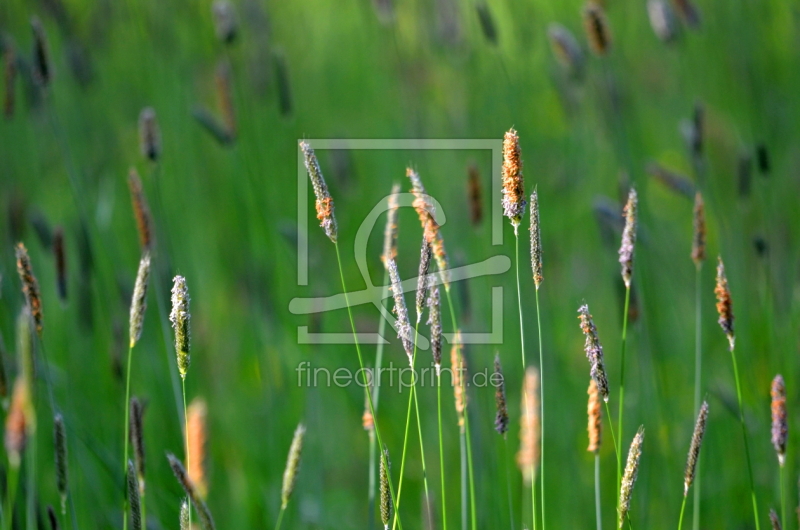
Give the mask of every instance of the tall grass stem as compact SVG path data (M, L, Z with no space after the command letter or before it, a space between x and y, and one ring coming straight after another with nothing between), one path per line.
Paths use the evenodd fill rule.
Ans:
M184 439L185 447L184 447L186 459L186 465L187 469L191 469L189 444L188 435L189 437L188 426L188 417L186 399L185 377L182 377L181 383L182 385L183 407L184 411ZM189 503L188 510L189 528L192 529L192 503Z
M441 500L442 520L443 530L447 530L446 507L446 490L445 469L444 460L442 420L441 391L441 374L437 372L437 405L438 427L439 449L440 471L442 496Z
M595 493L596 526L597 530L602 530L602 511L601 506L600 483L600 458L599 453L595 453L594 479Z
M376 470L376 439L373 431L370 431L369 444L369 453L370 457L369 470L369 488L368 495L369 513L368 530L374 528L375 510ZM375 369L374 371L375 377L379 377L382 364L384 345L383 340L379 340L376 348ZM387 297L388 292L389 272L384 266L384 275L381 302ZM376 412L379 406L379 397L380 385L375 384L373 388L373 394L372 398ZM385 332L386 318L380 318L378 333L379 337L383 337Z
M695 378L694 401L694 408L695 412L699 411L701 401L702 367L702 345L701 341L702 335L701 290L702 267L700 261L696 268L696 287L695 308L696 326L695 349ZM698 457L697 469L694 484L694 493L692 526L693 530L699 530L700 514L700 496L701 482L700 462Z
M124 476L127 476L127 468L129 445L129 433L130 411L130 384L131 374L132 354L133 346L131 345L128 350L126 376L125 412L124 417L125 421L124 426L124 443L123 462ZM126 494L123 504L123 530L127 530L128 516L128 499Z
M544 384L543 359L542 330L540 314L539 295L539 290L537 286L535 293L538 334L540 382L539 390L540 394L540 473L541 503L542 529L546 529L545 518L545 428L544 401Z
M617 432L619 435L617 449L618 457L622 454L622 450L621 445L623 437L624 394L625 357L627 337L627 328L630 299L630 286L628 285L626 289L623 318L623 322L621 344L620 371L619 408L618 415L618 425ZM622 470L621 458L618 459L617 486L617 510L619 514L619 494L621 486ZM622 521L618 521L618 527L620 522Z

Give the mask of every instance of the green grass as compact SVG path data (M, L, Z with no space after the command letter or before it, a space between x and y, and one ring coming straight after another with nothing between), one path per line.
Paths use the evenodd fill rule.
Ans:
M329 241L309 217L310 285L298 287L295 243L298 138L500 138L513 125L520 135L527 189L539 188L546 288L540 293L547 403L547 523L552 529L595 525L593 455L585 451L587 368L574 310L588 302L607 353L613 397L624 299L617 260L618 234L605 241L591 208L599 195L619 202L623 166L640 195L640 229L633 282L639 318L629 322L625 388L625 425L645 424L648 434L631 512L634 529L676 524L682 498L683 469L694 420L695 267L690 259L692 204L647 177L643 168L652 159L687 175L693 171L677 126L699 100L707 106L705 200L709 225L709 260L723 253L733 296L742 397L762 521L780 501L779 479L769 438L768 382L780 371L786 380L790 415L796 400L797 260L800 255L796 130L799 121L798 21L790 2L699 3L704 26L668 48L651 33L644 4L607 3L615 47L605 64L588 56L584 80L571 85L553 58L546 39L546 24L558 20L583 43L579 2L488 0L498 30L498 45L485 42L472 4L445 0L397 2L394 24L381 25L369 0L282 2L237 1L241 38L227 51L215 40L209 3L63 0L73 37L89 55L94 77L84 88L73 77L66 52L68 37L42 3L12 0L0 4L0 29L27 55L31 48L30 15L37 13L48 32L55 75L46 106L34 106L18 82L16 115L0 123L0 324L6 371L16 375L14 323L23 302L14 266L13 243L25 241L43 292L44 332L54 399L67 424L71 497L78 528L121 527L124 377L114 375L113 359L126 360L128 308L140 252L126 184L129 166L139 168L163 251L152 259L164 272L152 275L143 335L132 354L131 393L146 402L147 514L152 524L176 528L182 493L163 454L181 454L182 430L164 349L174 364L172 345L164 340L156 292L168 303L171 276L183 274L192 287L192 368L186 391L209 402L209 505L219 528L258 528L277 520L288 439L301 419L308 428L298 481L283 528L362 528L366 526L369 440L360 423L364 400L361 386L300 388L295 368L304 359L321 368L358 367L352 345L298 345L297 328L350 334L345 309L309 317L288 312L289 300L342 292ZM492 163L489 151L358 150L342 153L318 151L336 205L345 281L354 291L364 287L351 245L363 217L399 182L406 191L405 164L413 164L448 216L442 231L453 265L464 265L514 251L508 230L500 247L491 245ZM752 525L752 506L743 500L749 487L725 338L715 322L712 265L701 270L703 389L711 408L702 456L701 528ZM478 527L509 527L504 452L495 450L493 388L469 388ZM491 330L491 286L504 287L503 345L466 345L471 372L489 368L496 348L509 368L519 356L514 272L452 285L453 302L463 331ZM216 112L213 72L223 56L231 60L239 140L227 149L216 144L190 115L196 105ZM58 506L52 450L52 411L40 377L35 455L39 504ZM443 438L450 526L460 521L459 442L451 394L443 377ZM69 297L65 306L57 298L54 259L28 221L36 212L65 229ZM408 396L385 387L377 416L397 472ZM157 174L138 152L136 117L149 104L158 113L164 153ZM403 485L402 520L411 528L420 526L423 489L420 461L411 450ZM416 272L420 226L412 209L402 208L398 264L402 278ZM761 141L769 147L772 170L766 178L753 169L751 195L738 194L737 159ZM614 451L608 434L600 454L604 526L614 524ZM467 166L474 161L482 174L484 221L473 227L467 205ZM512 455L517 439L522 372L506 370ZM422 427L428 441L438 430L435 387L418 387ZM293 111L282 116L272 53L285 57ZM436 6L449 6L457 12L458 41L450 45L438 32ZM381 221L371 235L366 259L374 284L381 283ZM378 312L366 305L352 308L358 331L376 331ZM798 469L790 436L785 480L791 515ZM521 275L523 311L529 319L535 310L533 281ZM512 465L511 498L519 515L528 496ZM407 361L391 331L383 365ZM90 267L78 234L83 214L93 252ZM24 522L25 458L14 513ZM618 108L610 115L607 82L614 82ZM760 235L770 248L760 257L752 241ZM363 345L366 365L374 365L373 346ZM435 484L438 461L427 462Z

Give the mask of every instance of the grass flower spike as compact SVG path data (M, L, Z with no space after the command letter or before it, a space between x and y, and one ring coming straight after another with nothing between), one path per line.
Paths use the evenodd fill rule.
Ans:
M724 264L720 256L718 260L716 286L714 291L717 299L716 307L719 315L718 322L728 338L730 349L733 350L735 342L734 327L734 317L732 309L732 300L725 271Z
M398 336L401 340L405 351L409 359L411 365L413 358L413 345L411 337L411 328L408 317L408 313L396 264L394 260L389 260L388 265L391 281L391 287L394 299L394 310L396 317L396 321L395 326L398 332Z
M316 199L316 205L317 217L328 238L335 243L337 240L338 232L336 220L334 214L334 202L329 192L316 156L314 151L307 142L303 141L299 145L303 153L306 168L311 181Z
M179 373L184 380L186 376L190 363L190 306L189 308L190 300L188 289L184 276L177 276L173 279L172 298L172 309L170 315L170 321L175 333L175 344Z
M589 398L588 403L588 433L589 443L587 451L595 453L599 452L602 440L602 409L600 395L597 385L594 379L591 378L588 391Z
M516 233L524 214L526 205L522 169L521 152L519 142L519 136L514 128L504 134L503 149L502 186L502 204L504 211L504 216L508 217Z
M644 436L644 428L640 426L632 442L630 447L620 490L620 502L618 528L622 529L630 508L630 503L634 487L637 480Z
M788 431L786 405L786 391L783 377L779 374L773 379L771 386L771 409L772 421L771 438L772 444L776 451L780 466L785 465Z
M603 348L599 340L597 331L587 305L584 304L578 309L581 328L585 336L585 344L584 348L588 359L591 365L591 370L590 374L597 386L599 392L605 402L608 402L609 390L604 364Z
M624 211L625 222L619 254L619 259L622 269L622 276L625 283L626 287L630 288L633 271L634 254L637 228L637 219L638 197L635 189L631 188Z

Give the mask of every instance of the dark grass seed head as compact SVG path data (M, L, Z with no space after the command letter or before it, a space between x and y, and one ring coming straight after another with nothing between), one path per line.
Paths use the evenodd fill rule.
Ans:
M427 296L428 282L428 273L430 266L432 255L432 251L430 243L423 236L421 246L419 267L418 272L416 296L415 302L416 314L416 321L418 325L421 322Z
M384 238L383 251L381 258L385 268L389 260L394 260L397 255L398 221L397 216L399 209L397 196L400 192L400 188L399 184L394 184L390 194L387 199L387 218L384 233Z
M143 157L151 161L157 161L160 157L162 148L161 141L161 135L155 111L152 107L145 107L140 111L138 124L139 132L140 150Z
M128 500L132 525L132 530L142 530L142 519L140 497L138 483L136 476L136 472L132 461L128 460L126 478L127 480Z
M689 451L687 461L684 478L684 496L688 495L688 491L694 480L701 447L706 428L708 413L708 403L704 401L699 411L692 437Z
M66 433L63 416L58 412L54 418L54 435L55 457L56 482L57 490L61 498L62 507L62 511L65 506L68 490L67 456Z
M585 342L584 349L591 366L590 374L597 384L598 390L604 401L608 403L609 391L608 383L604 365L603 347L599 340L598 334L587 304L583 304L579 309L580 326L585 336Z
M129 430L130 436L130 440L133 450L134 460L137 476L140 494L144 496L145 488L145 451L143 425L144 406L138 398L134 396L130 402L130 426Z
M495 429L497 432L505 437L508 430L509 422L505 391L504 380L499 354L497 353L494 360L494 366L493 383L495 386L495 402L496 406Z
M583 17L584 27L589 46L593 53L598 56L606 56L610 50L612 41L607 19L602 6L595 2L591 1L583 8Z
M19 242L16 248L16 256L17 270L22 284L22 288L24 296L38 335L41 336L43 325L42 302L41 294L38 282L33 272L30 258L27 250L23 243Z
M698 191L695 196L693 216L693 236L691 257L698 268L706 258L706 227L704 201L703 202L702 194Z
M530 198L530 214L531 260L534 283L537 291L543 281L542 254L541 235L539 211L538 194L535 188Z
M785 464L788 433L788 429L786 405L786 392L784 378L779 374L776 375L771 384L771 413L772 419L771 438L772 444L777 454L780 466Z
M185 469L180 461L172 454L168 452L167 457L173 473L197 512L200 520L202 530L215 530L215 526L213 518L210 511L205 503L199 496L194 486L188 476ZM188 505L187 503L186 518L188 524ZM182 508L181 513L181 518L183 519L184 510Z
M441 372L442 352L442 331L441 316L440 293L439 287L434 276L429 276L429 295L427 299L427 303L429 310L429 317L427 323L430 327L430 333L431 349L434 365L438 376Z

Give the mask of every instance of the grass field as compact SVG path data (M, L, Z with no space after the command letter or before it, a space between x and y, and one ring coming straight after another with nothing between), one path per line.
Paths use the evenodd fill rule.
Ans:
M590 379L576 309L589 304L605 351L615 430L624 291L618 263L623 203L632 184L639 193L639 222L626 359L624 454L640 423L647 431L630 516L632 528L675 528L683 497L683 472L695 418L695 266L691 258L694 186L705 196L709 243L700 281L703 374L701 388L710 410L700 467L701 528L755 528L731 361L714 306L715 257L723 257L734 302L736 342L760 525L769 529L768 510L780 510L779 465L770 441L770 381L780 372L786 381L790 435L785 470L787 528L797 528L797 393L800 152L797 147L800 17L796 3L781 0L698 3L699 28L676 17L677 39L666 44L652 31L646 5L604 2L613 43L605 58L591 54L583 28L583 2L415 0L234 1L239 31L231 45L217 39L210 1L6 0L0 4L0 47L16 68L14 110L0 124L0 347L9 385L21 370L16 323L25 302L15 266L15 245L24 241L40 286L44 319L42 338L35 340L37 421L23 459L13 521L16 528L46 527L46 505L59 506L53 451L53 406L64 415L69 453L69 503L63 528L122 528L125 380L130 302L141 251L126 179L132 167L139 171L154 220L155 247L143 336L132 351L131 392L145 403L147 527L176 529L183 492L164 454L183 456L183 412L169 312L173 275L185 276L191 294L192 360L186 380L186 398L204 397L208 408L207 502L219 528L273 528L280 509L283 470L296 425L307 426L298 481L283 520L283 528L380 528L368 505L369 438L361 425L365 392L359 385L298 385L297 366L358 369L353 344L301 344L297 330L351 334L345 309L310 315L290 313L291 300L342 293L334 247L314 220L312 194L299 198L308 207L308 283L298 286L298 176L307 179L298 147L300 139L489 139L498 143L512 126L519 132L527 194L538 188L545 273L540 295L544 360L546 529L595 526L594 454L587 452L586 389ZM451 292L460 329L466 333L492 330L492 287L502 287L502 343L465 346L470 371L492 370L495 351L503 360L510 425L507 448L494 429L494 387L468 389L478 528L531 528L531 497L516 466L522 384L512 228L502 218L502 245L492 245L499 169L485 149L317 150L336 208L345 281L352 292L364 289L354 240L360 224L396 183L409 192L406 165L416 169L447 217L440 230L454 267L501 255L511 258L511 270L454 284ZM460 453L452 389L443 389L444 459L448 527L462 528ZM409 389L383 388L377 418L397 488ZM435 387L418 388L425 453L436 528L442 527ZM406 529L424 527L422 470L416 427L412 423L400 516ZM526 214L521 231L521 289L528 365L540 365ZM402 279L416 278L422 229L412 208L400 208L397 264ZM607 420L600 454L603 525L615 528L616 461ZM583 52L582 74L570 76L552 51L547 28L556 21L573 32ZM31 16L39 17L47 37L52 79L44 89L33 76ZM142 157L137 122L144 107L155 109L163 148L157 163ZM370 235L365 257L373 285L384 285L382 215ZM63 227L68 297L60 301L52 239L57 227ZM653 162L686 177L693 187L687 198L649 175ZM694 159L681 131L690 126L696 104L703 107L702 156ZM352 307L357 331L375 333L381 319L371 303ZM477 170L483 219L471 221L469 168ZM384 363L407 364L401 343L388 327ZM229 127L216 138L198 122L198 114ZM375 345L362 344L366 365L374 365ZM220 78L230 82L230 102L219 95ZM683 527L692 525L693 490ZM417 362L429 367L430 351L421 351ZM453 332L445 302L444 332Z

